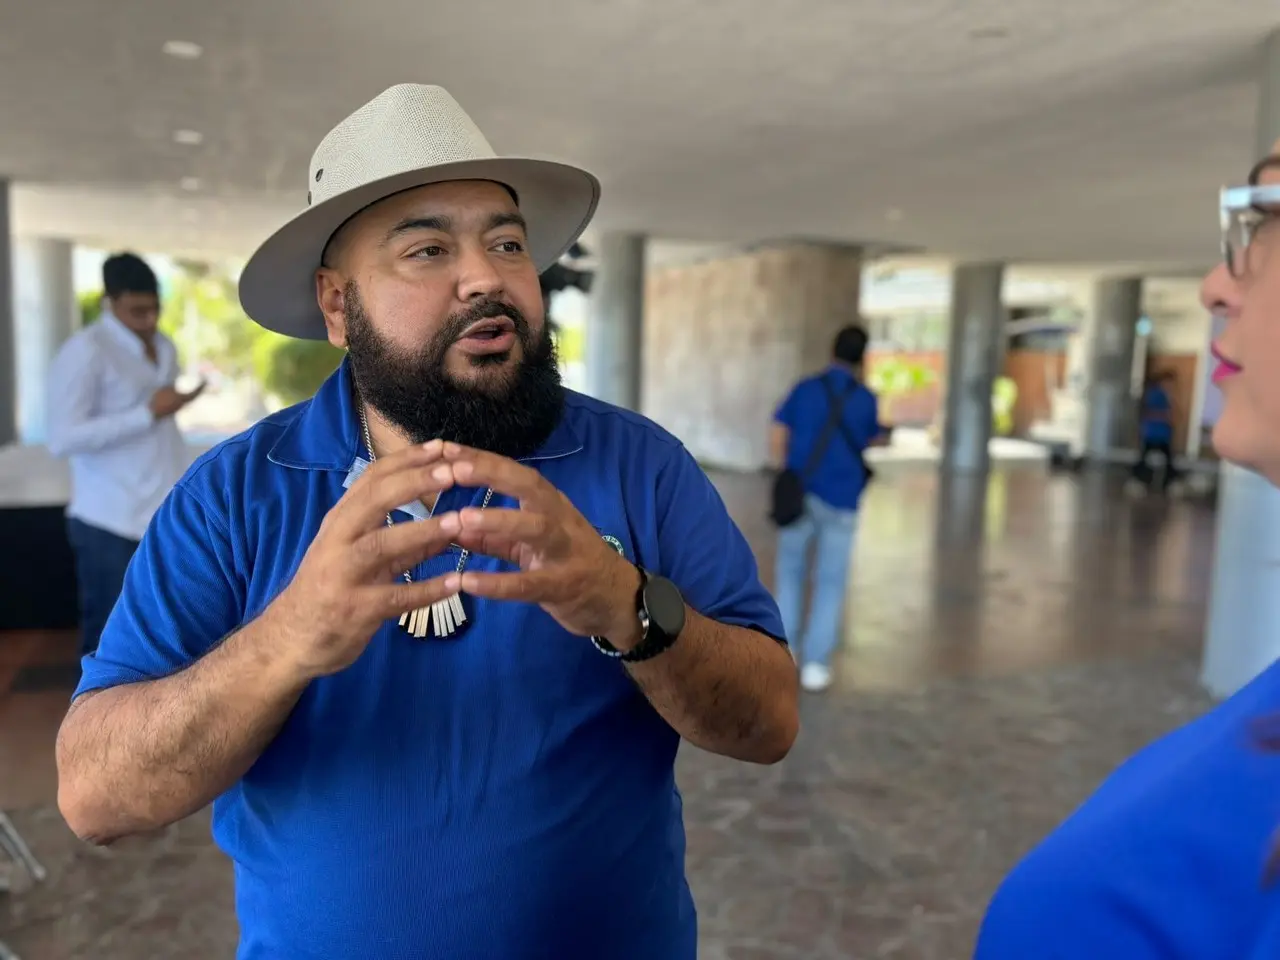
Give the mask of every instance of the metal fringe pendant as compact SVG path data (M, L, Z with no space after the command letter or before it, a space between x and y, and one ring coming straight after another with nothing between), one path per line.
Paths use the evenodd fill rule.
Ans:
M470 624L463 596L458 593L427 606L404 613L399 620L399 626L416 639L425 639L430 632L437 639L451 638L461 633Z
M469 625L470 621L464 595L455 594L425 607L406 612L399 618L398 625L407 633L417 639L425 639L430 632L437 638L447 639L457 636ZM364 407L357 396L357 410L363 439L371 464L377 460ZM465 549L461 551L455 573L462 574L471 551ZM479 509L487 509L494 492L491 486L485 493ZM428 512L428 519L434 514L440 498L438 494ZM402 576L406 583L414 583L411 574L406 570ZM392 515L388 513L385 520L388 526L393 526Z

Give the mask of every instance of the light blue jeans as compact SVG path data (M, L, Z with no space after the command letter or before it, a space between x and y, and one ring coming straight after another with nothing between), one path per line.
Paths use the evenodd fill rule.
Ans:
M827 665L840 640L846 591L857 523L857 511L838 509L813 496L807 496L805 515L791 525L779 530L775 576L775 594L788 640L801 664L812 663ZM806 588L809 581L811 547L813 551L812 575L813 593L806 625L803 617Z

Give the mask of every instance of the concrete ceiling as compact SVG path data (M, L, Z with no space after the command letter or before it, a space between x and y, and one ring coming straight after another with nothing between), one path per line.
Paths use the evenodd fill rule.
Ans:
M442 83L466 106L500 151L560 157L595 170L606 189L596 228L640 230L661 237L721 245L808 236L951 255L1067 263L1123 261L1179 268L1205 263L1216 254L1216 188L1242 178L1253 158L1258 48L1280 21L1276 0L910 0L572 0L409 3L404 0L230 0L201 4L168 0L0 0L0 173L16 180L16 221L21 233L65 236L101 246L242 255L303 202L309 153L330 125L388 85L407 80ZM173 59L161 49L170 40L195 41L205 52L196 60ZM174 142L179 129L202 133L198 146Z

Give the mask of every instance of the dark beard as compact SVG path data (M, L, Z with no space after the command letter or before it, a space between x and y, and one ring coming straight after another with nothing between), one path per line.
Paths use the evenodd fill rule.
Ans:
M514 458L531 455L545 442L557 425L563 408L564 393L553 340L546 324L536 338L522 314L511 304L483 301L448 319L433 339L417 352L404 352L388 343L373 329L354 282L348 282L344 293L347 346L353 377L359 396L412 442L423 443L435 437ZM520 361L505 382L491 386L458 384L447 372L445 362L448 349L470 325L479 320L506 315L513 321L522 352ZM501 364L509 355L496 354L472 359L476 367Z

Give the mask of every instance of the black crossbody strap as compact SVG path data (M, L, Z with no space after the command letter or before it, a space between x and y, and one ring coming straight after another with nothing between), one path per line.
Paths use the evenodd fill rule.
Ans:
M820 462L827 449L834 434L838 428L848 441L848 435L843 420L844 403L857 384L851 383L841 395L837 394L827 378L823 377L822 382L830 402L830 409L822 430L814 447L801 473L803 479L808 480Z
M850 394L856 389L857 383L851 383L846 389L843 395L838 397L829 382L824 378L823 382L828 394L829 399L842 414L837 421L839 429L846 443L855 457L861 457L864 451L849 431L848 425L843 421L843 411L845 402Z

